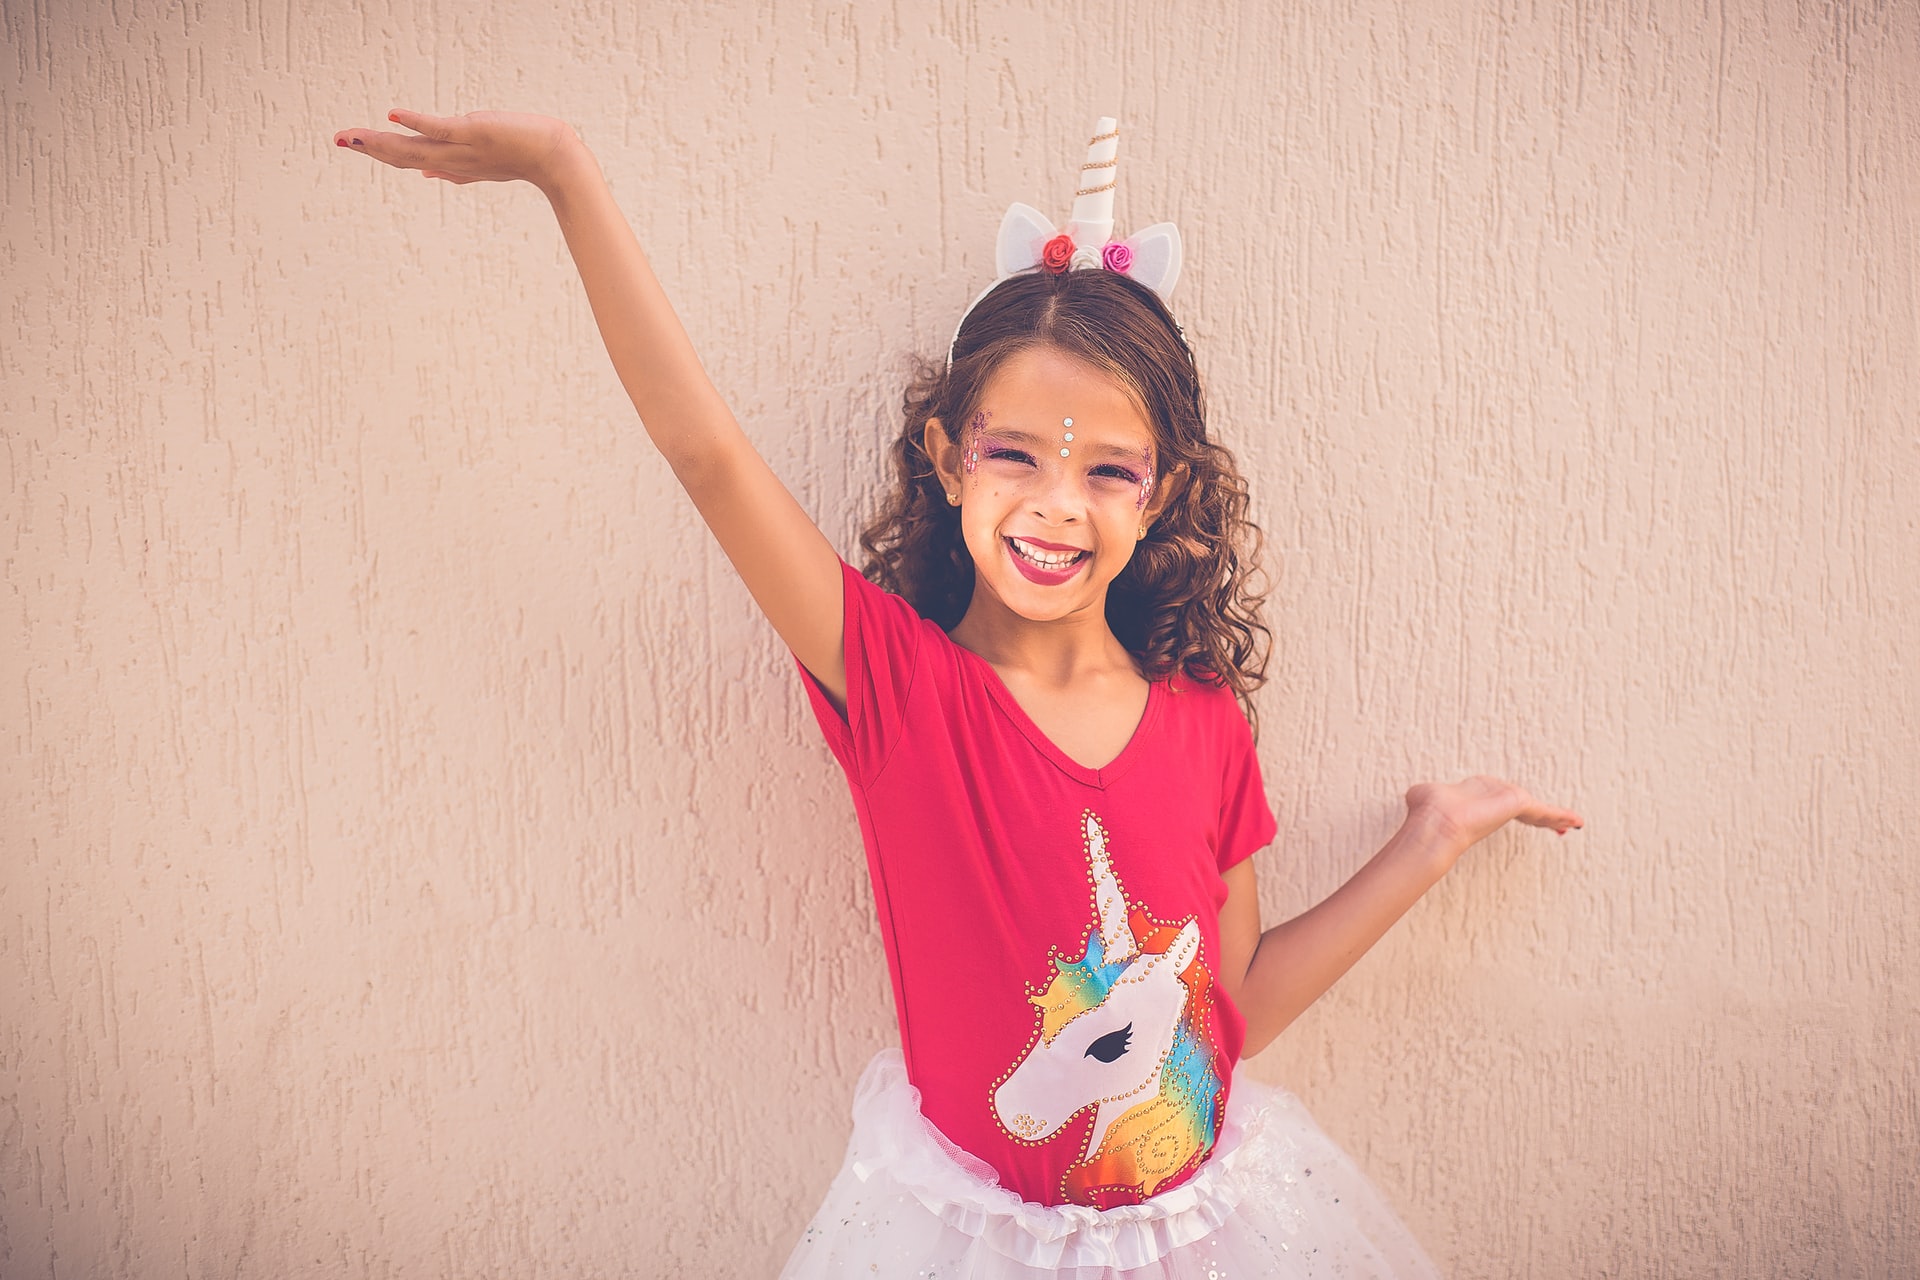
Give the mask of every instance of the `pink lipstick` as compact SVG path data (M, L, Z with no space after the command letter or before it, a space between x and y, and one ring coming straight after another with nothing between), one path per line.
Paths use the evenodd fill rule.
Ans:
M1070 560L1054 565L1042 564L1022 553L1012 537L1004 537L1003 542L1014 565L1027 579L1041 585L1057 585L1067 582L1079 573L1092 554L1084 549L1022 537L1019 541L1039 551L1073 556Z

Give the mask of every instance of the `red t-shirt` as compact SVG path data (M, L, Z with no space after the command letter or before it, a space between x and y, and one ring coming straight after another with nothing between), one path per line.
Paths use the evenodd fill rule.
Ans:
M804 680L815 715L848 778L863 834L909 1078L921 1093L923 1114L950 1140L996 1169L1001 1183L1031 1202L1116 1206L1171 1188L1193 1175L1214 1146L1245 1024L1218 984L1218 912L1227 894L1220 873L1268 843L1275 834L1248 725L1230 692L1179 679L1153 683L1142 720L1121 755L1097 771L1070 760L1030 721L992 668L894 596L843 565L847 710L844 721L811 678Z

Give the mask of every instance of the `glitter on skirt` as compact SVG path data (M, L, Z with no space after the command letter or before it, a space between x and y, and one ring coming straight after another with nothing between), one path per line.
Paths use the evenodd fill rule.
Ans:
M1047 1276L1089 1280L1253 1280L1257 1277L1434 1277L1438 1273L1378 1191L1315 1123L1295 1096L1240 1076L1235 1082L1220 1136L1208 1162L1187 1183L1139 1204L1100 1210L1074 1205L1040 1206L999 1186L989 1166L954 1146L922 1117L899 1050L887 1048L868 1065L855 1092L853 1133L843 1166L780 1275L785 1280L859 1276L1033 1280Z

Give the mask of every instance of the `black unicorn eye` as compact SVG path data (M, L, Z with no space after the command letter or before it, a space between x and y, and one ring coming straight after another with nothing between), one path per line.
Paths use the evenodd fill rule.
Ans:
M1127 1052L1131 1031L1130 1022L1126 1027L1099 1037L1085 1050L1085 1056L1093 1057L1104 1063L1111 1063Z

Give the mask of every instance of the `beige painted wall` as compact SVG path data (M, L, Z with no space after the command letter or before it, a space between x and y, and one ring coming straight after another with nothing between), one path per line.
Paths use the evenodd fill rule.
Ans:
M39 1277L770 1274L839 1162L852 1080L894 1031L850 805L778 647L635 427L545 206L531 189L446 189L334 151L328 135L398 105L550 110L589 139L748 430L842 548L874 500L906 349L936 350L987 271L998 212L1016 197L1062 214L1085 125L1112 109L1127 128L1120 224L1178 219L1192 254L1177 302L1270 533L1281 649L1260 708L1280 841L1259 863L1269 918L1326 893L1388 833L1407 783L1483 769L1510 773L1586 812L1586 833L1491 840L1250 1071L1299 1091L1456 1276L1895 1275L1920 1267L1916 827L1920 827L1920 13L1912 4L941 4L247 4L4 0L0 519L0 1274Z

